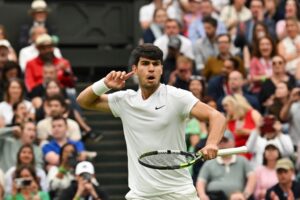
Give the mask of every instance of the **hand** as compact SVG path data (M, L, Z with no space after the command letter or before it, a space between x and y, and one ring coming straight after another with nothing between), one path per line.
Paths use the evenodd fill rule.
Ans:
M200 196L200 200L210 200L208 196L205 194L201 195Z
M98 195L94 188L92 183L88 182L86 182L85 185L86 192L87 190L88 192L92 197L93 195L93 199L94 198L98 197Z
M78 185L77 190L75 196L77 197L81 197L81 196L83 193L85 189L85 183L86 181L81 177L79 177L78 181Z
M213 159L217 157L218 147L217 145L213 144L206 144L205 147L200 150L200 151L202 154L204 159L207 160Z
M281 200L279 198L273 190L270 194L270 199L273 200Z
M18 126L13 126L12 128L13 132L15 135L15 136L19 137L21 134L21 128Z
M288 192L288 196L287 200L294 200L295 198L293 193L291 189L290 188Z
M124 70L123 72L119 71L112 71L106 76L104 82L108 88L115 89L122 89L125 85L125 81L131 77L134 73L133 71L130 72L126 74L126 73Z
M292 103L297 101L300 100L300 88L294 88L291 92L290 94L289 101Z

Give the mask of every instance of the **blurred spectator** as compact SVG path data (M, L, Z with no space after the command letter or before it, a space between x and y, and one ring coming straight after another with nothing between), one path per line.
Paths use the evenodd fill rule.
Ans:
M34 144L34 142L36 138L36 128L34 123L32 122L26 122L21 126L21 130L18 126L12 127L11 131L4 134L0 135L0 168L4 170L5 173L10 167L15 165L17 162L17 157L20 147L26 144L27 145L32 145L35 161L36 167L41 168L42 168L43 164L42 154L41 150L38 146Z
M272 115L268 115L263 117L262 123L259 128L259 129L253 131L250 136L246 144L250 152L254 153L253 154L252 162L254 166L259 166L264 163L263 162L263 156L266 145L270 142L274 142L273 143L278 149L283 157L288 157L293 155L294 151L293 144L291 139L289 135L285 134L282 133L281 128L281 123Z
M59 96L56 96L58 95L47 98L47 102L49 107L49 116L48 116L44 119L38 122L37 127L37 131L38 135L37 136L40 142L40 145L43 145L50 136L53 136L53 128L52 130L53 124L53 119L58 116L62 116L65 112L67 106L63 97ZM68 118L66 120L67 125L66 136L70 139L76 141L80 140L81 139L81 135L79 126L76 121Z
M285 10L285 19L283 19L277 22L276 27L276 31L277 37L280 41L281 40L288 36L288 31L286 28L286 19L288 18L295 18L295 21L298 22L298 27L300 24L300 6L299 1L295 0L286 0L285 3L284 8Z
M210 79L208 83L207 94L213 98L216 102L221 102L220 98L221 99L222 99L227 95L231 94L231 91L229 90L228 81L229 74L233 71L238 70L239 68L239 61L236 59L232 57L228 58L227 57L224 61L224 65L222 69L222 73L219 75L215 76ZM218 105L218 108L221 109L221 105Z
M245 82L242 75L239 71L234 71L230 73L228 79L228 83L229 91L231 91L231 94L237 94L241 95L249 102L252 107L259 111L260 111L260 105L256 96L249 93L243 88Z
M51 167L48 173L49 189L52 200L58 197L61 191L69 187L71 183L75 178L74 174L76 163L77 165L78 154L76 148L73 144L69 143L67 143L62 146L61 150L60 155L59 165Z
M276 173L276 168L275 170L277 160L281 159L281 154L279 149L277 145L278 144L273 141L272 140L267 142L264 149L263 156L262 166L260 166L256 167L255 171L256 177L256 187L255 191L254 196L256 200L264 200L265 198L266 193L267 189L268 189L277 183L278 183L278 181Z
M261 116L259 112L252 107L242 95L238 94L234 94L234 95L227 96L223 99L222 104L226 113L227 118L228 122L227 126L234 136L235 140L235 143L236 147L244 146L246 143L249 137L251 132L257 128L258 128L261 121ZM250 153L245 153L247 154L242 154L245 155L248 159L252 158Z
M206 134L202 132L201 125L199 121L195 118L191 118L187 123L185 131L186 137L187 150L190 152L194 152L195 150L195 148L201 138L206 138Z
M47 3L43 0L33 0L31 4L31 8L28 12L31 16L32 17L32 21L28 24L23 24L21 27L20 33L19 44L20 48L22 48L29 45L33 41L30 41L30 31L33 27L38 26L42 26L46 28L47 31L48 29L49 34L53 35L55 32L53 25L50 25L47 20L50 10L47 5Z
M180 48L180 53L190 58L190 59L194 59L194 53L193 55L192 45L191 41L187 38L181 35L180 34L180 30L181 26L179 22L173 19L169 19L166 21L165 28L165 34L156 40L155 39L154 45L158 46L163 52L163 59L165 60L167 57L169 52L168 48L169 40L170 42L170 37L178 37L181 43Z
M230 2L230 0L212 0L213 6L216 12L219 13L220 13L223 8L227 6Z
M146 29L143 34L143 42L146 43L153 43L153 42L164 34L164 29L165 23L168 17L166 12L164 9L160 8L156 8L153 15L153 20L150 25L149 28Z
M286 26L287 36L281 40L278 46L278 53L282 56L283 56L286 61L286 68L285 66L286 71L290 73L291 74L295 74L297 68L300 62L300 57L299 59L300 53L300 29L298 21L295 17L293 18L287 18L286 21Z
M206 89L205 81L203 77L197 75L193 75L190 77L189 86L188 90L196 97L200 100L202 100L205 95Z
M269 98L274 94L276 89L276 85L282 82L288 83L287 84L289 89L291 89L296 86L295 78L291 75L285 72L285 59L282 57L277 55L272 58L272 76L268 79L262 84L262 88L260 93L259 98L260 103L264 105Z
M21 166L17 168L14 175L13 188L11 194L6 195L4 199L7 200L28 199L46 200L50 200L50 198L47 192L41 191L39 183L39 179L34 168L32 166L28 165L21 165Z
M0 77L1 82L0 83L0 98L2 102L3 98L5 87L10 79L17 78L21 79L22 77L22 73L20 67L16 62L12 61L8 61L6 62L5 62L4 66L3 66L2 77Z
M204 17L202 21L203 21L203 24L206 35L196 40L194 46L194 52L196 65L196 69L197 73L201 71L203 68L209 57L214 57L218 55L218 47L216 39L216 34L217 22L214 18L210 17Z
M188 90L189 88L189 83L193 68L193 64L192 60L187 57L183 56L179 56L176 61L176 70L173 71L170 75L170 76L168 84L181 89Z
M3 199L4 195L4 175L2 170L0 168L0 199Z
M201 4L200 9L201 7L201 16L192 23L191 24L188 31L189 35L188 36L194 45L198 38L201 38L206 37L206 34L203 19L208 17L212 17L213 18L217 21L216 26L216 35L228 33L227 32L226 27L222 21L218 19L218 16L214 13L214 9L211 0L202 0L200 4Z
M250 89L252 93L257 94L260 92L262 83L266 80L272 77L272 59L276 54L276 47L271 38L266 36L261 38L258 41L257 50L255 47L254 49L253 56L255 56L251 59L249 77L251 85L251 89Z
M0 81L2 80L2 76L4 64L8 61L9 61L9 51L10 45L8 41L4 40L0 40Z
M240 22L244 22L248 20L252 17L251 11L245 6L245 0L232 0L231 3L232 4L225 7L221 10L221 14L220 17L221 19L225 24L227 28L231 33L235 33L235 30L234 30Z
M292 181L295 174L294 167L294 165L290 159L286 158L281 158L283 159L278 160L276 164L276 170L278 179L278 183L272 187L268 189L267 193L265 197L265 200L276 200L278 199L283 200L296 199L300 198L300 189L299 191L300 185L296 181Z
M24 102L18 102L12 105L13 112L13 117L11 125L21 125L28 121L33 120L30 117L30 113L28 111Z
M34 119L35 110L32 105L30 101L25 100L25 90L24 83L19 79L12 79L10 80L9 80L7 85L5 89L4 98L4 102L3 100L0 104L0 113L5 113L4 117L6 125L8 125L12 123L13 115L13 107L12 109L13 104L17 103L18 102L23 102L26 106L27 111L30 113L30 119Z
M4 41L7 40L8 42L7 34L5 26L0 24L0 41ZM15 61L16 63L17 59L17 58L15 50L10 46L9 51L9 55L8 57L10 61Z
M37 26L33 26L30 30L30 35L31 39L30 45L25 47L20 50L19 57L19 63L23 72L27 71L25 70L27 63L28 62L33 59L37 57L39 54L38 48L36 45L36 41L38 37L44 34L47 34L47 30L44 26L38 25ZM60 50L56 47L54 47L54 51L53 52L55 57L60 58L62 57Z
M232 45L230 36L226 34L221 34L223 35L218 35L217 39L218 47L219 54L216 56L208 58L208 59L202 72L204 77L208 80L213 77L222 74L222 70L224 66L224 60L229 59L227 58L233 57L230 50ZM243 75L244 73L245 75L245 70L243 62L239 57L235 57L239 62L239 71L241 71Z
M291 92L289 99L286 104L285 103L283 107L281 110L280 114L280 118L284 121L288 121L290 126L289 127L289 134L292 139L293 143L295 147L297 146L299 141L300 141L300 133L299 135L300 129L300 117L299 113L300 99L300 88L298 87L296 88L294 88Z
M36 166L35 159L34 150L31 144L23 144L25 145L21 146L17 154L17 161L15 166L10 167L6 173L5 174L5 193L8 194L12 194L13 184L14 179L13 181L14 174L17 168L21 167L23 165L29 165L35 169L37 177L38 177L39 185L41 186L41 190L47 192L48 190L48 180L47 180L45 171L41 168Z
M66 87L73 88L75 83L74 78L71 67L69 61L63 58L59 58L55 57L54 52L54 43L52 38L47 34L43 34L37 38L35 43L39 52L39 56L27 62L25 74L25 80L26 86L29 92L31 92L33 88L43 82L43 66L47 63L51 63L56 66L58 79L63 86Z
M95 172L94 167L91 162L85 161L84 161L77 164L75 172L76 176L76 181L72 182L72 184L66 189L62 192L58 199L58 200L75 199L84 199L103 200L107 200L109 199L107 194L100 188L98 183L95 177Z
M187 38L188 36L188 30L192 22L201 17L201 1L197 0L187 0L187 9L183 16L183 22L184 26L183 29L183 33Z
M197 182L197 191L199 196L201 200L214 200L227 199L232 192L238 191L243 192L247 200L253 193L255 186L255 175L252 169L250 163L246 159L241 156L237 155L232 155L228 156L218 157L213 160L206 161L200 171ZM219 149L230 148L235 146L234 142L234 138L230 131L225 131L224 135L219 145Z

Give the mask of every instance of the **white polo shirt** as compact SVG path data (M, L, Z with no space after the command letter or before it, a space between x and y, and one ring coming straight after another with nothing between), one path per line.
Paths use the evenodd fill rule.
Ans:
M138 157L145 152L163 149L173 149L186 151L185 136L185 131L186 120L190 114L191 110L198 100L190 92L170 86L161 84L157 90L147 99L143 100L141 94L141 90L136 91L130 90L116 92L108 95L108 100L110 108L114 116L121 118L127 147L129 178L129 187L134 193L144 198L148 198L165 194L189 190L194 187L188 169L172 170L157 170L146 168L138 163Z

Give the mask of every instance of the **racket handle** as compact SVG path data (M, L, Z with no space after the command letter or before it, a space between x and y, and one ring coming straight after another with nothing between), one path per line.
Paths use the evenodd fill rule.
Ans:
M240 146L242 147L230 148L218 150L218 156L223 156L235 154L244 153L248 152L248 150L246 146Z

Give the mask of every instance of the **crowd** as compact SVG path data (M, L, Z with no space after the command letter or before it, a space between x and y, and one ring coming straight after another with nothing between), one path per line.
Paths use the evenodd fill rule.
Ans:
M229 199L233 200L254 199L258 200L269 199L273 200L294 199L300 199L300 117L299 113L300 97L300 2L296 0L170 0L153 0L140 8L139 17L140 26L143 31L141 43L152 43L160 48L164 54L164 72L162 78L162 82L191 92L202 101L224 113L227 119L227 129L221 142L219 148L237 147L246 145L250 151L246 154L222 157L213 160L195 164L191 171L198 194L201 200L214 199ZM186 142L189 151L196 152L204 146L207 136L208 123L191 118L187 123L186 132Z
M21 26L19 44L20 50L18 55L8 40L4 26L0 25L0 199L11 200L16 200L83 199L105 200L109 198L101 188L97 180L94 167L91 162L98 153L85 150L85 141L89 138L97 142L100 138L86 122L76 101L75 85L76 81L70 62L62 56L61 52L57 45L57 37L53 36L55 29L47 22L49 9L45 0L34 0L31 5L29 13L32 20L30 24L25 24Z

